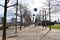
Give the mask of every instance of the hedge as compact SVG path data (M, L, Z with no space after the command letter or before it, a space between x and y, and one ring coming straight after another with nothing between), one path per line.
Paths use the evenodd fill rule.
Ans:
M4 27L0 26L0 30L4 29L2 28ZM7 30L9 27L6 27Z

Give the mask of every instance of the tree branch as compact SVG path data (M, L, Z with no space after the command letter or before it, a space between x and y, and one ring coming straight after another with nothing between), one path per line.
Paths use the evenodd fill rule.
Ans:
M14 6L16 6L16 4L14 4L7 7L8 8Z
M4 7L4 6L0 4L0 6Z

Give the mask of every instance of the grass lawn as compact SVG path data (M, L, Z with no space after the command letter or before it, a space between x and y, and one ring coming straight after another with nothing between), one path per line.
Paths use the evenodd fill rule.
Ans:
M60 24L54 24L56 25L52 25L51 28L56 29L60 29Z

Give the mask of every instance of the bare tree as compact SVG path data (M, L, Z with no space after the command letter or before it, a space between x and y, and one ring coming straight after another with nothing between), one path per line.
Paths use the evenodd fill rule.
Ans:
M4 16L3 20L4 18L3 23L3 39L1 40L6 40L6 19L7 7L7 0L5 0L5 4L4 11Z
M50 24L51 20L51 13L52 15L51 10L53 10L54 5L56 8L56 4L55 6L52 1L55 1L53 0L48 0L48 5L49 15L49 19L50 29L51 31L51 22ZM52 4L53 4L53 5L52 6Z
M25 5L20 4L20 21L21 19L20 24L20 29L21 31L21 26L23 22L23 17L25 21L25 22L29 21L30 17L30 10L28 10L28 4L27 6Z
M2 40L6 40L6 20L7 12L7 8L17 5L15 4L8 6L6 5L8 4L10 0L5 0L4 6L0 4L0 6L4 7L4 12L3 23L3 36Z
M5 2L4 6L5 4L4 9L4 13L3 24L3 36L2 40L6 40L6 22L7 10L7 3L9 3L9 0L5 0Z
M15 30L16 28L15 33L17 33L17 19L18 7L18 0L16 2L16 26Z
M54 0L47 0L47 3L46 4L45 3L43 7L45 7L46 6L47 8L46 8L49 11L47 12L49 14L49 24L50 24L50 30L51 30L51 24L50 23L51 22L51 14L52 14L52 10L54 10L55 13L55 10L54 9L55 9L56 5L54 4ZM53 8L54 8L54 9Z
M26 22L30 22L31 21L30 16L31 15L29 10L28 9L24 9L24 13L23 16Z
M48 0L48 4L49 10L49 25L51 21L51 8L50 8L51 6L50 2L52 1ZM50 26L50 31L51 29L51 24Z

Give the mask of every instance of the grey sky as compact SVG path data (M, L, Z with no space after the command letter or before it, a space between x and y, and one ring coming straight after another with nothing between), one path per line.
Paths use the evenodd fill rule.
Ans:
M43 6L42 2L43 4L45 2L46 4L46 0L20 0L22 1L19 0L19 2L20 2L23 4L28 5L28 6L32 12L34 14L38 14L38 12L34 12L33 9L36 8L40 9L41 7L42 6ZM7 20L10 21L11 17L15 17L14 14L15 16L14 12L15 14L15 10L12 6L11 8L8 8L7 16ZM52 16L56 16L56 17L52 17L52 19L53 21L58 19L59 17L60 19L60 14L55 15L57 14L52 14ZM0 17L3 16L3 11L4 13L3 9L4 11L3 7L0 6ZM9 4L8 5L8 6L12 4L15 4L16 2L16 0L10 0ZM6 0L0 0L0 4L4 5L4 1ZM60 13L59 11L58 13ZM58 1L59 1L60 0L58 0ZM58 9L59 9L59 8L58 7ZM57 16L57 15L58 15L59 16ZM20 3L19 3L19 4L20 4Z

